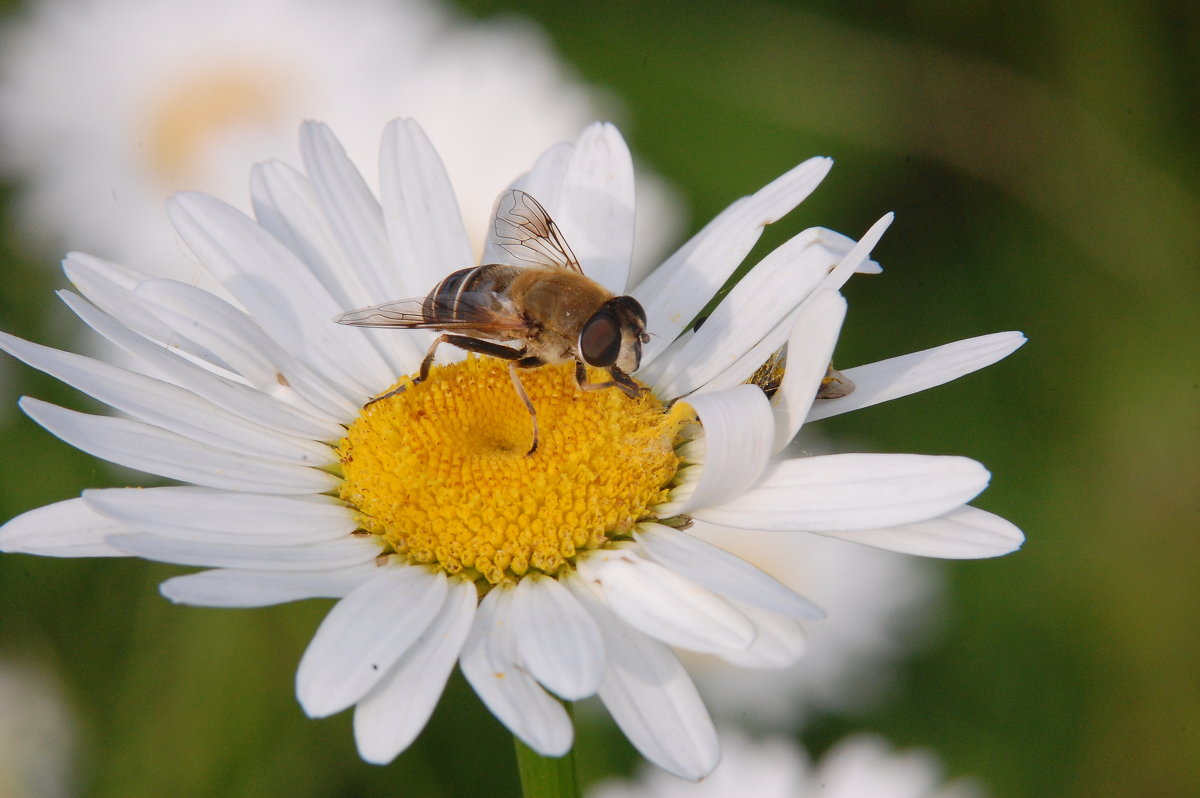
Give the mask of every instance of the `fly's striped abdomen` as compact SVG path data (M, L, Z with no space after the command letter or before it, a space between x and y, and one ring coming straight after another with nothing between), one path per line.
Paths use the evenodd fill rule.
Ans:
M428 294L422 307L425 321L431 323L469 320L469 312L474 309L501 309L504 298L513 281L524 268L517 266L497 264L489 264L458 270L451 273ZM480 301L487 296L487 302Z

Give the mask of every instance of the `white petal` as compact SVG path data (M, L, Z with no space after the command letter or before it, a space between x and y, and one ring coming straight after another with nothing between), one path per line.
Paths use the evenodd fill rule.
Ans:
M854 239L826 228L819 228L822 232L822 242L831 252L835 253L837 262L841 263L854 248L857 243ZM857 267L854 273L863 274L882 274L882 268L878 262L869 259L859 260L856 255Z
M757 486L720 506L704 508L693 513L696 518L723 526L764 530L801 530L817 532L835 532L897 525L936 517L964 504L985 488L990 475L979 463L963 457L902 454L839 454L784 460L770 466Z
M420 567L393 566L382 568L380 573L337 603L323 621L302 657L296 674L297 698L309 717L325 717L349 707L370 691L430 625L444 604L448 590L447 577Z
M514 187L522 189L536 198L552 215L556 213L561 201L563 182L575 148L574 143L562 142L549 148L540 155L531 170L516 181Z
M112 557L127 556L125 552L104 541L107 536L123 529L121 525L95 512L80 499L76 498L33 509L13 518L0 527L0 551L11 553L23 553L56 557Z
M1002 332L972 338L842 371L857 386L848 396L815 402L806 420L810 422L869 406L928 389L952 380L999 361L1025 343L1025 336L1018 332Z
M821 289L840 290L848 279L855 273L863 270L864 265L868 262L870 253L886 231L894 219L894 214L889 212L874 223L862 237L841 259L836 267L829 273L821 285Z
M735 605L749 617L754 624L756 635L753 643L746 651L723 654L721 658L739 667L762 669L776 669L788 667L796 663L805 653L805 636L803 626L797 620L756 607L739 603Z
M726 389L746 382L773 353L787 342L803 310L802 305L794 308L772 327L751 347L714 375L704 374L702 384L693 389L700 393ZM823 228L812 228L796 237L801 240L807 235L815 235L819 248L802 254L828 267L836 263L850 263L845 257L856 247L856 242L836 232ZM665 362L688 358L699 353L696 347L689 346L686 351L678 344L693 333L688 330L647 368L638 373L644 382L655 383L658 374L677 367ZM877 273L881 270L875 261L862 261L857 254L858 273ZM741 352L752 337L744 332L733 345L721 342L720 346L729 346L732 353ZM804 288L810 297L824 289L831 290L829 277L825 276L814 289L805 284ZM752 279L762 263L745 278ZM720 360L722 364L730 361L727 357ZM734 287L735 292L746 280ZM708 326L710 319L701 329Z
M460 666L464 676L487 707L510 731L542 756L561 757L569 751L573 741L573 731L569 717L561 704L542 689L518 658L512 612L512 589L496 586L481 602L460 658Z
M305 169L311 180L318 200L328 220L333 233L348 261L363 272L366 284L382 292L397 286L394 276L398 269L389 244L381 207L364 180L328 126L312 120L303 122L300 132L300 146Z
M312 183L302 173L280 160L256 164L252 169L250 184L254 217L261 226L299 257L338 303L350 306L362 303L364 297L384 295L385 291L368 289L363 281L370 276L369 271L351 268L339 248L332 229L324 214Z
M474 265L470 244L455 194L441 158L418 123L411 119L394 119L385 128L381 153L380 180L384 220L397 263L401 263L399 293L381 296L375 303L393 298L424 295L451 272Z
M320 122L306 121L300 129L301 154L317 198L339 247L343 262L362 282L369 295L358 300L355 306L402 298L408 294L402 270L402 262L398 261L390 245L382 208L328 126ZM391 376L412 370L419 363L425 348L422 335L398 335L358 328L363 338L377 342L388 354L392 367ZM434 283L413 293L424 294ZM457 214L456 205L449 210Z
M346 567L317 571L279 571L216 569L171 578L160 585L160 592L168 599L179 604L213 607L263 607L311 598L342 598L378 573L378 566L371 562Z
M287 496L239 493L188 486L150 488L121 488L84 491L83 498L93 509L133 530L148 532L167 537L180 537L200 542L268 544L280 541L290 544L312 543L346 537L357 528L353 511L332 497L315 495Z
M328 416L318 417L300 410L248 385L225 378L138 335L72 292L60 291L58 295L88 326L169 380L248 420L288 434L320 441L336 441L344 434L344 428Z
M476 589L471 582L459 581L452 584L439 614L381 682L356 705L353 723L359 754L365 761L375 764L387 764L409 746L424 727L436 706L473 622L477 601Z
M838 261L838 254L823 244L828 232L820 228L809 228L763 258L726 296L698 330L689 345L677 354L653 384L658 395L671 397L685 395L705 384L732 365L813 292Z
M618 295L625 292L633 250L635 194L632 157L621 135L611 123L594 123L584 130L576 142L563 177L562 192L554 212L554 217L587 275Z
M591 618L566 588L553 578L528 575L518 583L514 591L512 610L518 654L534 677L546 687L564 699L577 700L594 694L604 676L605 654L599 631Z
M160 323L138 303L130 294L145 275L137 275L113 263L79 252L71 252L63 259L62 266L68 280L90 301L128 328L148 338L159 341L168 346L179 346L175 333Z
M132 291L131 298L171 333L169 345L239 376L262 391L279 380L277 376L283 372L279 364L295 361L295 357L284 351L243 311L216 295L192 285L169 279L151 279L140 282Z
M718 364L730 363L715 374L710 370L686 382L674 384L673 389L686 388L690 391L705 392L727 389L747 381L762 364L778 349L786 343L803 309L802 305L794 308L770 328L748 349L744 348L761 330L761 326L745 329L731 342L720 342L719 347L729 346L727 354L718 359ZM687 362L689 358L699 355L701 351L687 340L694 332L689 330L684 333L661 354L651 366L638 373L643 381L654 384L658 379L658 375L680 368L675 361ZM813 228L800 234L797 238L802 241L805 235L815 235L820 247L812 252L804 252L804 256L815 258L816 263L840 263L856 244L853 240L824 228ZM859 261L859 273L878 273L880 269L875 261ZM830 290L827 277L819 281L818 286ZM805 284L803 289L811 295L820 292ZM745 278L753 278L762 263ZM775 320L778 314L771 314L767 321ZM735 291L747 280L743 280L735 287ZM709 326L710 318L701 329Z
M814 400L829 367L847 307L845 299L835 291L824 290L817 293L804 305L788 340L787 361L782 383L773 401L776 434L772 454L780 453L797 434Z
M658 766L681 778L697 780L710 773L719 761L719 745L712 722L694 686L680 662L668 647L621 622L608 610L591 585L576 576L566 579L567 585L598 623L610 661L598 695L624 734L643 756Z
M1007 554L1019 548L1024 541L1024 534L1012 523L994 514L969 506L964 506L939 517L923 521L887 528L827 533L833 537L909 554L952 559L968 559L994 557Z
M324 471L307 467L280 463L214 449L170 432L128 419L91 415L69 410L29 397L22 397L18 404L31 418L50 432L78 449L110 462L177 480L224 489L251 492L294 494L321 493L336 489L339 479Z
M657 524L640 524L633 536L641 544L648 555L671 571L722 596L777 613L799 618L821 618L825 614L816 605L752 564L724 550L699 539L686 532Z
M578 570L582 578L598 586L611 610L629 625L668 644L700 652L719 653L743 650L754 640L753 626L746 617L721 598L656 563L642 559L628 549L596 551L578 559Z
M769 401L760 389L753 385L740 385L724 391L700 394L689 398L686 402L697 412L704 429L705 455L699 480L691 495L658 508L661 516L690 513L695 507L717 505L737 496L756 483L766 466L774 436L773 417Z
M303 400L303 406L342 420L354 419L361 397L355 390L328 380L270 338L251 317L209 292L174 280L155 279L144 281L137 286L134 294L156 318L172 330L185 345L185 350L221 364L260 390L290 401L293 393Z
M108 536L107 541L124 551L149 560L199 567L234 568L274 571L307 571L340 569L372 561L381 553L378 544L369 539L348 537L338 540L292 546L216 543L163 537L147 533L123 533Z
M382 297L398 297L406 295L400 269L392 269L387 283L379 284L379 274L359 268L346 257L339 245L318 200L312 184L300 173L283 163L272 162L255 166L251 175L251 190L256 218L262 226L300 257L341 308L350 309L379 303ZM409 336L390 334L375 330L362 331L388 363L393 372L399 374L413 369L422 353L418 344Z
M684 331L662 351L652 364L647 365L644 361L638 372L638 379L651 386L656 385L661 374L675 363L681 352L690 345L697 332L693 327ZM732 384L737 384L745 380L739 380Z
M323 466L336 462L331 448L320 443L283 435L248 422L215 406L183 388L91 358L46 347L0 332L0 347L26 363L131 416L213 447L295 464Z
M129 330L162 346L190 357L220 373L230 372L244 377L262 391L280 387L279 375L291 373L273 365L267 356L277 348L242 311L233 308L223 300L197 287L166 280L153 280L143 275L138 276L105 261L78 253L71 253L62 264L69 278L91 302ZM182 322L171 327L173 320L160 317L166 308L158 307L152 299L134 293L156 284L172 284L183 297ZM232 322L235 328L224 334L233 339L221 350L215 351L196 340L205 327L223 328ZM236 327L252 327L258 337L248 337ZM260 365L262 373L238 367ZM260 340L270 343L265 349Z
M125 290L131 290L137 283L146 278L147 274L138 270L79 251L71 251L66 254L61 264L65 273L73 284L75 271L81 269L86 282L90 284L94 281Z
M257 322L279 345L338 385L348 385L365 396L390 383L394 374L357 329L333 323L331 318L343 311L296 255L239 210L200 193L180 193L167 201L168 215L183 240Z
M724 283L757 242L764 226L777 220L805 199L829 171L833 161L827 158L811 158L750 196L738 200L719 215L632 291L647 312L648 330L654 336L644 349L643 363L647 365L684 329Z
M803 307L797 307L772 328L764 337L731 365L696 389L697 394L729 389L747 382L762 365L781 347L786 343L794 326L802 311ZM666 355L658 361L665 359Z

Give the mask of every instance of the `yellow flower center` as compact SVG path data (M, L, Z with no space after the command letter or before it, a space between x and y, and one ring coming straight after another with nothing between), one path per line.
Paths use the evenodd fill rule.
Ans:
M576 553L628 536L635 522L654 517L654 507L665 502L680 460L674 448L682 427L695 418L683 402L668 412L650 392L634 400L615 388L580 392L575 383L572 363L520 372L522 382L537 412L540 431L537 451L527 456L533 435L530 415L514 390L505 361L471 356L460 363L432 369L428 379L397 394L366 406L338 446L344 477L340 496L357 510L362 529L379 537L386 552L494 584L520 578L532 569L552 576L571 566Z

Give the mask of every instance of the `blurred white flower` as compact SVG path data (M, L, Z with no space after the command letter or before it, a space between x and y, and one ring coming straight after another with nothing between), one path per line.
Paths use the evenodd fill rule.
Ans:
M737 795L767 798L979 798L984 794L975 783L961 780L945 785L938 759L926 750L893 751L886 741L873 735L856 735L842 740L814 764L802 748L785 737L756 742L737 734L722 734L722 762L711 775L698 783L682 781L654 768L642 766L636 781L605 781L586 791L586 798L726 798Z
M895 663L928 637L936 615L941 584L938 564L890 551L814 536L782 536L777 533L723 528L697 522L690 531L697 537L752 562L794 590L811 598L835 620L804 623L807 638L803 660L787 668L760 671L754 679L747 679L743 669L717 657L689 653L684 658L714 716L737 721L740 725L760 729L796 729L813 712L853 713L867 708L881 698L893 681Z
M395 116L415 117L438 144L478 254L495 195L548 146L569 139L592 119L613 115L614 103L580 81L561 63L538 28L522 20L469 21L445 6L421 0L262 0L250 4L235 0L47 0L11 20L0 38L0 171L24 185L17 204L25 234L51 247L70 246L140 267L152 274L198 283L205 274L163 223L163 199L178 190L195 189L225 197L242 210L249 210L245 164L270 158L299 161L295 129L303 118L319 118L335 126L349 155L373 182L380 129ZM640 181L652 188L640 206L657 205L658 217L641 237L651 253L679 231L660 181Z
M76 725L58 683L44 667L25 661L2 659L0 664L0 796L7 798L59 798L75 794L73 772L76 759Z

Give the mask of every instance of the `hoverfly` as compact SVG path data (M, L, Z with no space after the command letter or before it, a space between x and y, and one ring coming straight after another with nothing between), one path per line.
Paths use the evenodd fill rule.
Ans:
M533 442L528 455L538 448L537 412L525 391L517 371L574 360L576 385L583 391L616 387L632 399L646 391L628 376L640 366L642 344L648 342L645 311L632 296L616 296L583 274L580 264L554 221L535 198L514 188L501 195L494 223L496 243L522 265L492 263L453 271L424 297L403 299L351 311L335 318L338 323L365 327L443 330L430 346L413 384L427 379L439 344L447 343L465 350L508 360L511 381L533 420ZM589 383L585 365L607 369L610 381ZM372 400L377 401L404 390L403 386ZM517 341L517 347L500 344Z
M787 361L787 343L773 352L769 357L746 381L761 388L768 398L772 398L778 391L782 384ZM818 400L840 398L848 395L855 390L855 383L839 371L830 362L825 376L821 380L815 398Z

